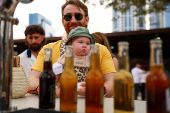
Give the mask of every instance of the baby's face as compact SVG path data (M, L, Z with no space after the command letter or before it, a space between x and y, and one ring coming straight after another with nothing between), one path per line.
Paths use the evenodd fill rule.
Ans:
M79 56L83 56L87 55L90 51L90 39L87 37L77 37L72 40L72 45L74 48L74 54L78 55Z

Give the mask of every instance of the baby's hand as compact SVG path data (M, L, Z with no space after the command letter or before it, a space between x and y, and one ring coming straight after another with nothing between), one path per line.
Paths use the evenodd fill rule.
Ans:
M78 84L78 95L85 95L85 87L86 83L85 82L81 82L79 83Z
M56 97L59 98L60 96L60 90L56 85L55 89L56 87Z

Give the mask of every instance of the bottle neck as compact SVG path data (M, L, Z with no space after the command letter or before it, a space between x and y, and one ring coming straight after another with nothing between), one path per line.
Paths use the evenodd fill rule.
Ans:
M50 61L44 61L44 70L52 70L52 62Z
M44 53L44 70L52 70L52 48L45 48Z
M65 71L72 70L73 72L74 67L73 56L66 56L65 59L65 65L64 69Z
M122 48L124 49L119 50L118 57L119 65L119 69L123 69L129 71L129 52L127 48Z
M91 56L90 69L93 70L100 70L100 66L99 57L99 53L92 53Z
M65 56L65 65L64 70L66 71L71 70L69 71L73 71L74 67L73 56L73 46L69 45L66 45Z

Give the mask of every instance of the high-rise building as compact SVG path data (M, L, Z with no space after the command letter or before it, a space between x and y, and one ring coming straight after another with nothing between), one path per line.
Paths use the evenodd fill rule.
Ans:
M164 11L160 13L151 13L150 16L150 29L152 29L165 28L170 27L170 20L169 22L170 16L170 11L169 13L170 9L170 4L168 7L167 5L167 10L169 11Z
M113 22L113 32L117 32L130 31L141 30L152 29L165 28L170 27L170 20L169 22L170 14L170 5L168 5L167 8L168 11L166 11L159 13L151 13L150 15L142 16L134 16L135 14L134 10L136 9L135 6L131 6L129 10L122 14L121 12L115 11L113 9L113 16L115 19ZM146 8L149 6L144 7Z
M170 20L169 22L170 16L170 4L168 7L167 5L167 10L169 11L165 12L165 25L166 29L168 27L170 27Z
M140 30L144 30L146 25L145 26L145 22L143 21L145 18L144 16L140 16L138 17L134 16L134 14L135 6L131 6L129 10L122 14L121 12L115 11L113 9L113 16L115 19L113 22L113 32L117 32L130 31Z
M45 37L50 37L54 36L55 31L54 30L51 25L52 23L50 20L37 13L33 13L35 14L29 14L29 25L33 24L37 24L42 26L45 31Z
M150 29L164 28L165 27L165 23L164 18L165 20L165 16L164 12L160 13L151 13L150 16Z

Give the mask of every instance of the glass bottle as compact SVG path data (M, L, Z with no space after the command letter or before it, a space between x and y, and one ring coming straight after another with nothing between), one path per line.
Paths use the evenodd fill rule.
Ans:
M134 86L133 77L131 73L129 71L129 43L125 41L121 41L123 42L118 42L118 56L119 66L119 70L116 74L114 78L114 113L134 113Z
M50 109L54 110L55 108L55 98L56 100L55 91L55 76L52 70L52 48L45 48L44 55L44 69L40 76L39 91L39 108L44 109Z
M147 106L147 113L169 113L170 108L169 103L169 80L166 74L164 73L163 68L162 48L162 41L157 39L154 39L150 40L150 74L147 76L146 81L146 88Z
M103 113L103 101L104 93L104 89L103 84L104 86L104 80L103 76L100 71L100 67L99 54L99 46L97 45L92 44L91 47L91 55L90 66L90 70L88 74L87 72L86 79L86 97L85 102L86 104L85 109L86 113L92 113L94 112L99 113Z
M76 112L77 108L77 83L78 79L76 73L74 71L73 53L73 46L69 45L66 46L65 63L64 72L62 74L60 78L60 111L69 112Z

